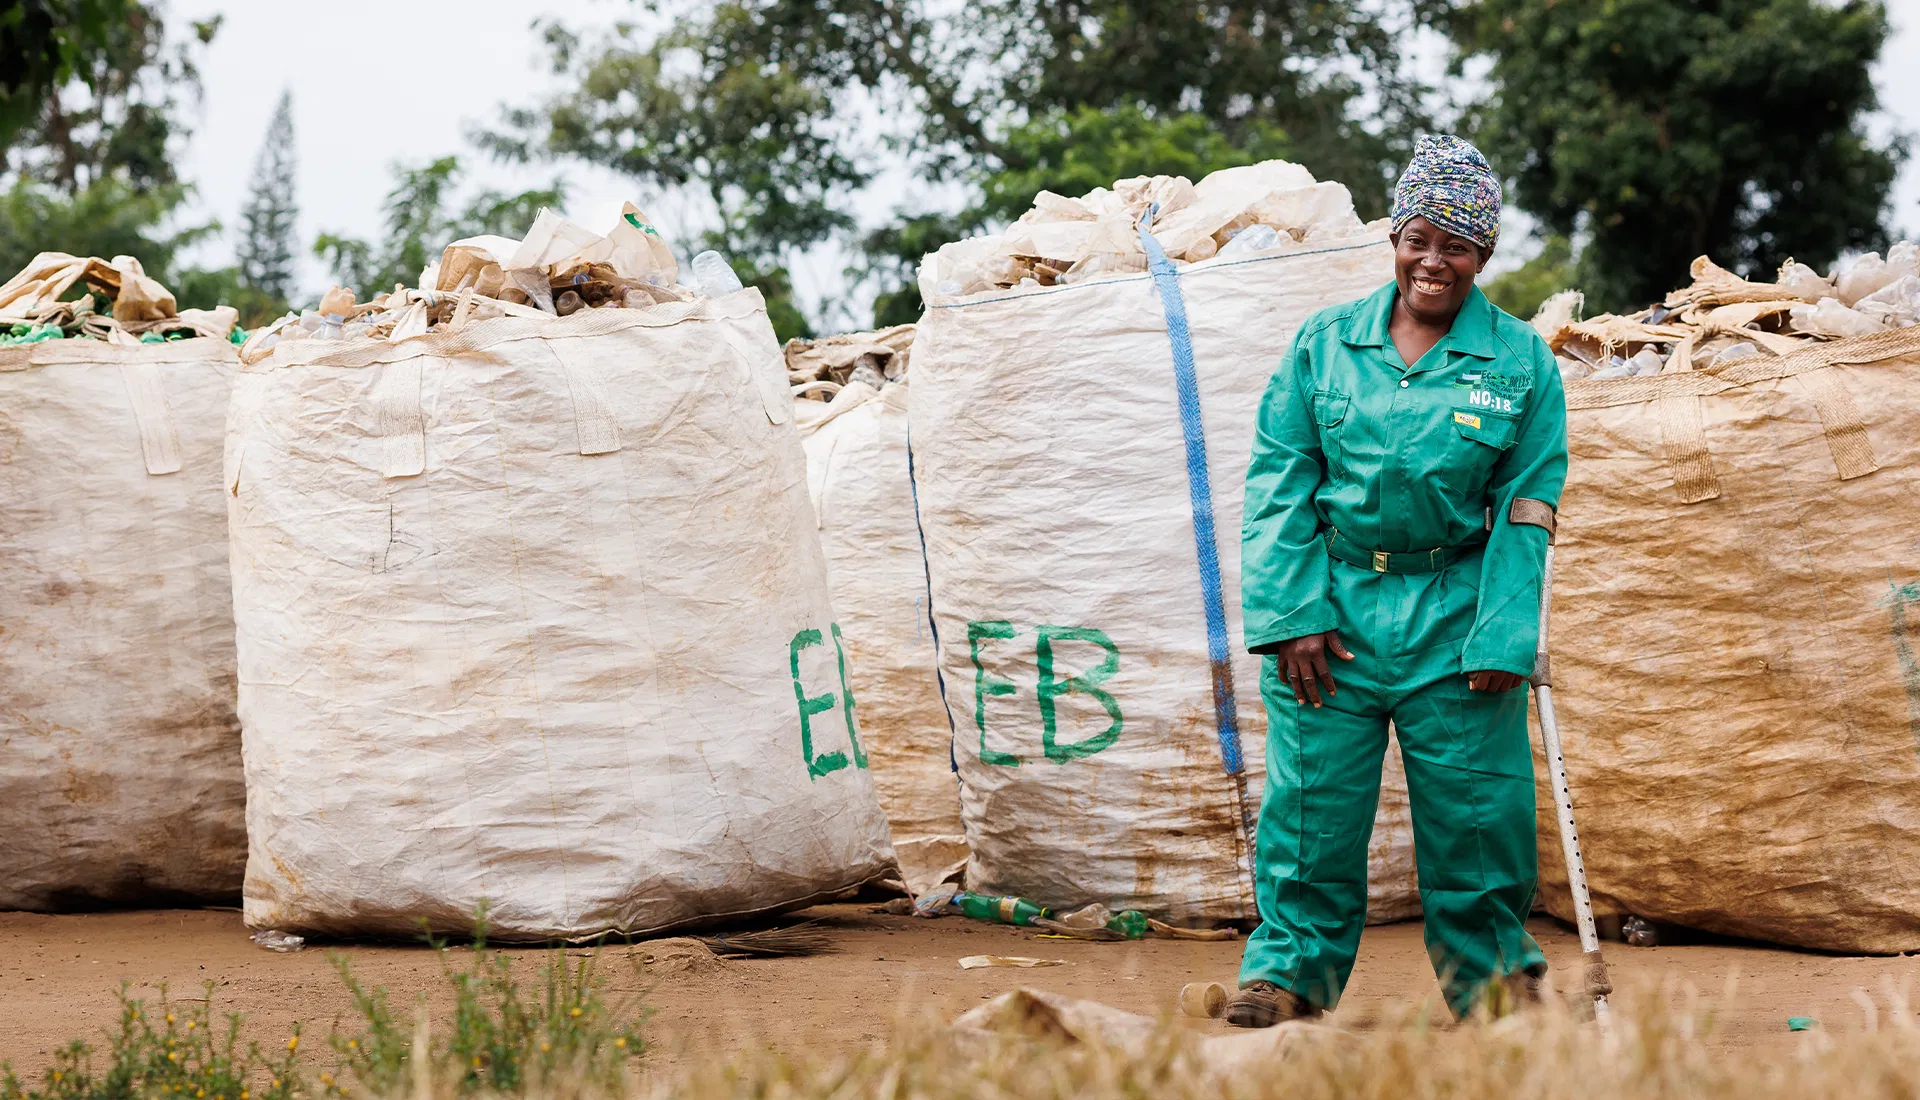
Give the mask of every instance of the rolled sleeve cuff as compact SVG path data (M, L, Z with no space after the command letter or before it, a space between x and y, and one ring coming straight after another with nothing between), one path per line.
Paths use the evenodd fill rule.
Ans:
M1259 653L1263 648L1300 637L1328 632L1338 628L1338 622L1331 607L1324 601L1317 601L1294 611L1256 630L1248 630L1245 634L1245 643L1248 653Z

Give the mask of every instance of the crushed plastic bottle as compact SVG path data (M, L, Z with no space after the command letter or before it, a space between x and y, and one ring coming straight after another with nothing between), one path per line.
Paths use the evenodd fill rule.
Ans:
M742 283L725 258L718 251L706 250L695 256L691 264L699 289L709 297L717 297L736 292L744 288Z
M1282 244L1280 233L1271 226L1257 223L1237 231L1224 247L1220 248L1217 255L1223 257L1248 254L1278 247Z
M302 951L305 946L305 938L299 935L270 929L255 930L250 936L251 941L258 946L275 952L288 953Z
M1644 347L1627 361L1631 367L1633 376L1649 376L1659 374L1664 366L1664 362L1658 353L1650 347Z

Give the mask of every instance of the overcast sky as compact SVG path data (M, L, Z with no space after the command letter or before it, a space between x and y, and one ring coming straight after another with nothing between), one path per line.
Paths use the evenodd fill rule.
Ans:
M381 201L391 185L390 166L460 153L477 185L514 189L544 184L562 169L513 167L490 162L469 147L463 136L471 125L497 119L501 104L536 101L557 84L531 21L535 13L564 11L570 26L588 28L646 17L642 6L621 0L580 0L564 6L489 0L334 0L324 5L280 0L173 0L171 9L180 24L219 11L226 20L203 62L205 102L182 172L198 188L198 213L236 226L257 151L281 88L293 92L299 172L300 233L304 245L322 230L374 238L381 228ZM674 235L691 207L607 171L568 166L568 215L595 230L612 225L623 200L634 200ZM1882 56L1908 64L1881 63L1877 76L1888 125L1920 133L1920 16L1920 0L1888 0L1896 35ZM821 292L837 289L841 256L816 256L794 272L804 301L817 306ZM1909 232L1920 232L1920 156L1902 173L1893 223ZM329 273L309 257L301 274L309 295L324 289ZM231 236L210 246L202 261L223 264L231 261Z

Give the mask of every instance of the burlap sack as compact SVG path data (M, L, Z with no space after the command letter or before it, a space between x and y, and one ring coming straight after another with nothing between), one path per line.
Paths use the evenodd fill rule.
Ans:
M1561 512L1552 622L1554 691L1595 907L1722 933L1832 951L1876 953L1920 950L1920 669L1913 636L1920 621L1920 330L1907 329L1705 371L1569 385L1571 470ZM1571 915L1545 766L1538 800L1544 899L1557 916Z

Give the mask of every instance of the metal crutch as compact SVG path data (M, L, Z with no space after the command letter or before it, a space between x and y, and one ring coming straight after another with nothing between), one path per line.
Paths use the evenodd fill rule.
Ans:
M1596 1021L1604 1031L1609 1025L1608 996L1612 990L1599 941L1573 810L1570 789L1552 698L1548 640L1554 550L1551 532L1545 554L1535 670L1531 680L1537 702L1538 716L1582 951L1587 994L1593 998Z

